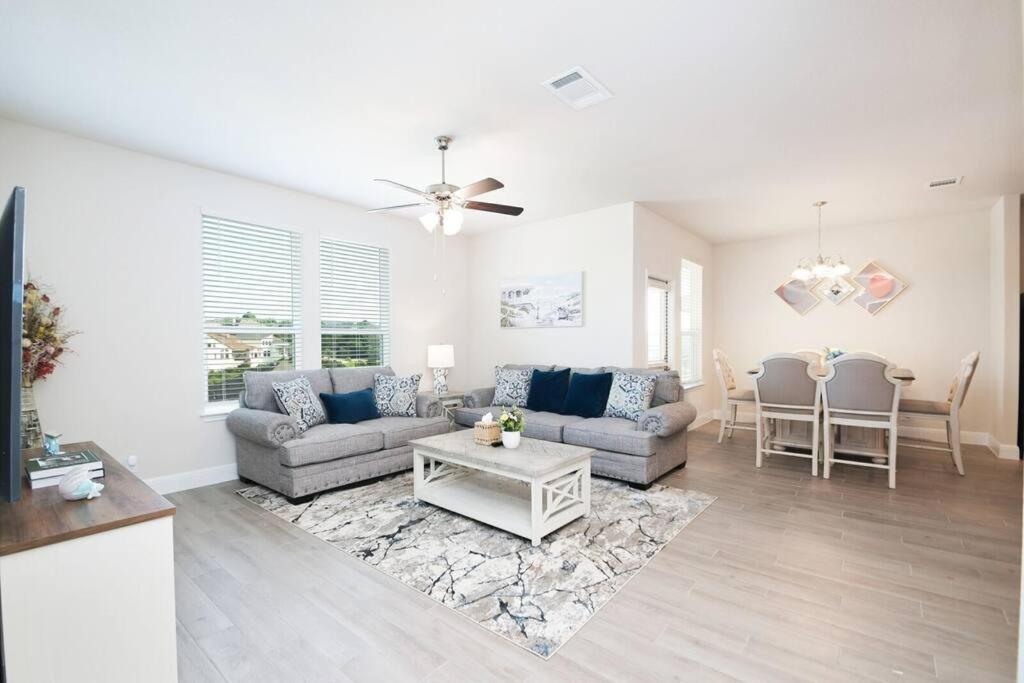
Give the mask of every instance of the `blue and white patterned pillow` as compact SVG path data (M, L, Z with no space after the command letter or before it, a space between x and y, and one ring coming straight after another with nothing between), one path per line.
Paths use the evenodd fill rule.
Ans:
M281 411L295 419L300 434L312 427L326 422L326 414L320 399L313 390L309 381L306 377L300 377L286 382L271 382L277 404Z
M525 408L527 405L533 371L532 368L515 369L496 366L495 371L496 384L493 405L500 406Z
M374 377L374 400L378 411L382 417L392 416L409 417L416 417L416 399L422 374L415 374L405 377L377 374Z
M618 372L614 372L608 400L604 415L608 417L619 417L638 421L645 411L649 409L653 398L657 379L657 375L637 375Z

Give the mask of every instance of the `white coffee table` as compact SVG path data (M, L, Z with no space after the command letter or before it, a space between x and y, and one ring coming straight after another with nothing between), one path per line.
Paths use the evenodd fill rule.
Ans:
M414 460L414 498L529 539L535 547L545 535L590 512L590 460L594 451L588 448L525 438L517 449L476 445L472 429L412 440Z

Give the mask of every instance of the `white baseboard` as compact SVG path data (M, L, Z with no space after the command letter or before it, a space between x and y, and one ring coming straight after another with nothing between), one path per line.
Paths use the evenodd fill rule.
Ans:
M1019 459L1021 453L1015 444L1000 444L991 433L961 430L961 443L986 446L995 456L1001 459ZM899 436L921 440L935 441L945 443L946 437L944 428L923 427L901 424L899 428ZM699 418L692 424L700 426L709 421L720 419L721 409L716 409L707 414L708 419L701 423Z
M697 429L715 419L714 415L714 411L709 411L698 415L694 421L688 426L688 431L691 430Z
M151 478L144 480L148 485L162 495L216 484L232 480L237 478L237 467L235 463Z

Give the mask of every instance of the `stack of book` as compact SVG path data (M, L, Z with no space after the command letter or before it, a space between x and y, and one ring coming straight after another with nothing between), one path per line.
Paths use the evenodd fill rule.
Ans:
M89 477L93 479L105 476L102 460L90 450L62 453L58 455L28 459L25 469L32 489L42 488L57 485L68 472L78 466L85 465L89 467Z

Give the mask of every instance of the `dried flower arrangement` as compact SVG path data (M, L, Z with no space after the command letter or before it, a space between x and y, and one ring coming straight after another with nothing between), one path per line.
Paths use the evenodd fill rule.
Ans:
M35 381L44 379L53 373L63 354L70 350L66 343L79 332L66 329L63 323L61 307L54 305L49 296L36 282L29 280L24 286L22 346L22 387L30 388Z

